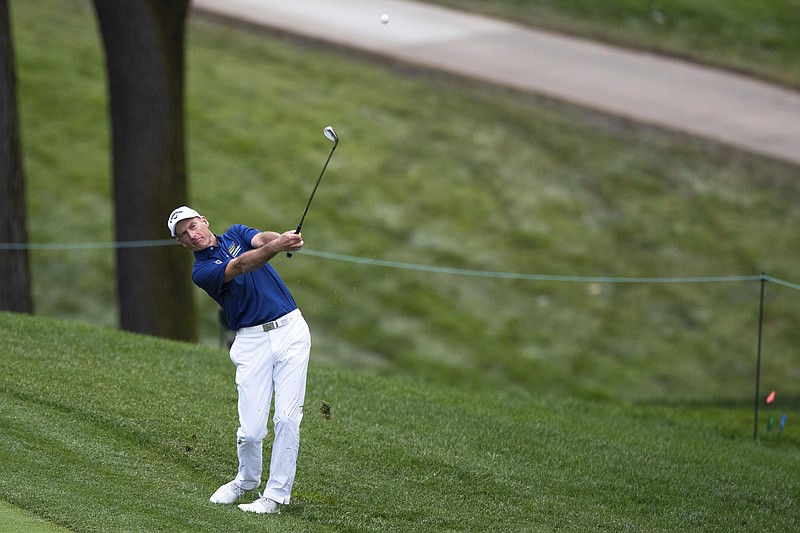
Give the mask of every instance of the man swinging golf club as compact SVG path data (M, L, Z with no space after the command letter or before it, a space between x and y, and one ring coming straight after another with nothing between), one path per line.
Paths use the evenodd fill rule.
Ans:
M262 442L266 435L272 397L274 392L274 436L269 474L264 492L255 502L238 505L243 511L278 514L281 504L289 504L296 468L311 341L308 327L289 291L269 261L281 252L296 252L304 246L302 235L295 230L282 233L264 232L242 225L234 225L220 236L213 234L206 218L186 205L173 210L168 219L169 232L184 246L194 251L193 282L204 290L223 308L230 328L237 332L229 354L236 367L239 425L237 433L238 472L233 480L219 487L209 500L214 503L233 504L246 492L260 487L262 472Z

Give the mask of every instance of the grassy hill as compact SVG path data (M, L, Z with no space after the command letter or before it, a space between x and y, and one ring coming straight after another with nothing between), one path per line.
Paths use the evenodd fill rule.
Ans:
M0 357L0 464L0 499L75 531L352 531L615 531L791 531L800 523L798 501L800 462L797 432L765 435L756 447L748 436L750 414L748 406L643 404L589 401L574 396L533 394L512 389L472 390L399 377L377 377L314 360L311 366L294 503L278 517L248 516L234 508L207 503L210 493L233 474L236 396L232 366L224 350L150 338L72 322L0 313L0 328L9 332ZM323 401L331 407L329 419L321 414Z
M303 229L309 249L355 257L470 270L579 277L573 282L475 277L376 266L308 254L274 261L312 324L319 358L375 373L423 376L435 382L522 386L526 390L609 398L749 402L753 394L758 329L758 282L617 284L580 281L581 276L679 277L769 274L790 281L799 280L800 248L795 223L800 217L798 168L544 100L432 73L394 70L319 47L193 19L188 32L187 128L192 202L219 232L239 221L264 229L293 229L329 147L321 132L323 125L334 124L342 140ZM41 243L101 243L111 241L110 166L102 53L89 1L36 0L11 3L18 66L31 241ZM115 325L114 251L101 247L31 252L37 315ZM797 323L800 317L796 290L770 285L767 292L763 384L787 397L800 397ZM197 299L204 344L217 344L216 304L198 290Z

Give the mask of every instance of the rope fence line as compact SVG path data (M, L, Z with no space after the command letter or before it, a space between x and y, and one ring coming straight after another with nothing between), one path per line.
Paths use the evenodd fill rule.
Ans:
M712 283L766 281L789 288L800 291L800 285L764 274L756 275L707 276L703 277L625 277L552 275L530 274L443 267L354 256L303 248L299 253L326 259L364 265L413 271L474 277L535 281L587 283L621 284L668 283ZM179 244L173 239L111 242L34 243L0 243L0 250L27 250L36 251L104 249L143 248L151 247L172 246Z
M767 275L763 272L759 275L689 277L640 277L573 276L528 274L432 266L362 257L304 249L300 253L325 259L364 265L432 273L488 278L556 282L623 284L638 284L746 282L760 281L760 293L754 411L754 422L753 441L758 442L759 437L758 424L759 416L762 346L762 333L764 317L765 284L769 282L795 290L800 290L800 285ZM116 242L52 243L0 243L0 251L9 250L76 250L99 249L143 248L178 245L174 239Z
M61 243L0 243L0 251L5 250L76 250L99 249L114 249L137 248L155 247L173 245L178 245L177 241L173 239L161 239L159 240L125 241L119 242L83 242Z
M723 282L756 281L761 280L761 276L721 276L699 277L674 277L670 278L640 277L575 276L528 274L464 269L448 267L440 267L359 257L304 249L303 253L314 256L330 259L374 266L435 273L480 277L537 281L592 283L700 283ZM800 285L795 286L800 290Z

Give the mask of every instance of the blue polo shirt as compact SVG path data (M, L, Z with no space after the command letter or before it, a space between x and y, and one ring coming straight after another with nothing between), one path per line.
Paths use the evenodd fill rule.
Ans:
M277 273L269 263L251 272L237 276L228 283L224 283L224 273L227 263L240 254L252 249L251 240L260 231L243 225L234 225L221 236L217 236L219 246L212 246L204 250L194 252L195 258L192 274L192 281L205 291L224 309L229 327L233 330L265 323L276 319L296 309L296 304L289 291Z

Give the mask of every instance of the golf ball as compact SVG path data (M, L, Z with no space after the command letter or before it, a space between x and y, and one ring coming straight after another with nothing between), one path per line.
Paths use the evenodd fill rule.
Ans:
M389 23L389 15L387 14L383 14L381 17L381 23L385 25Z

